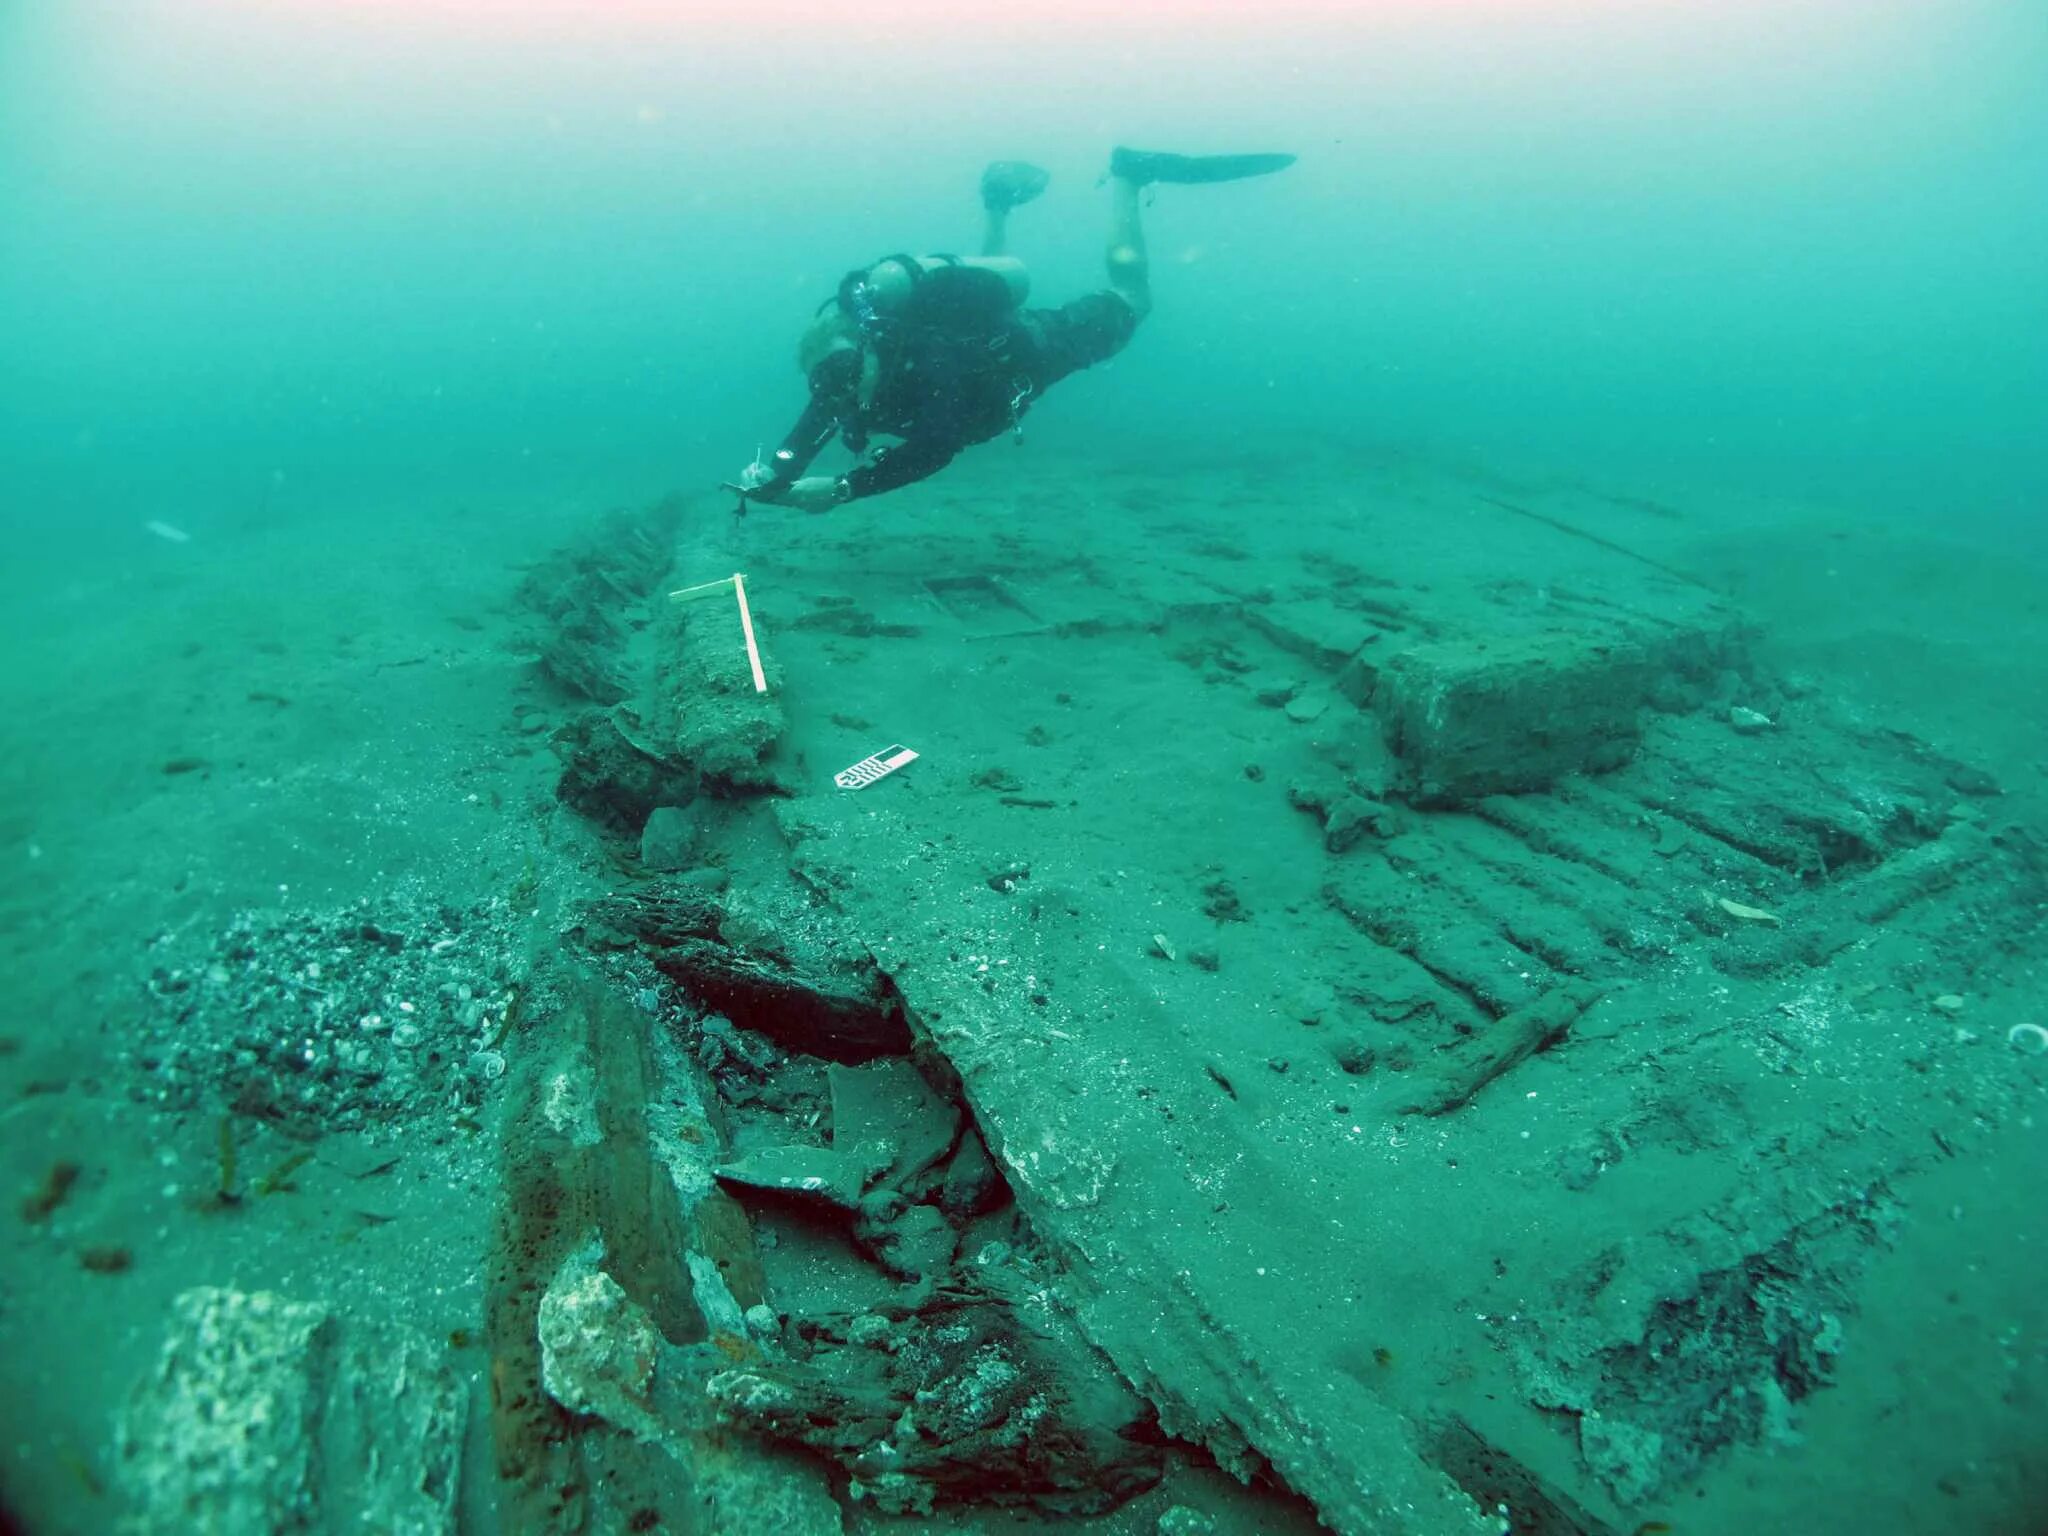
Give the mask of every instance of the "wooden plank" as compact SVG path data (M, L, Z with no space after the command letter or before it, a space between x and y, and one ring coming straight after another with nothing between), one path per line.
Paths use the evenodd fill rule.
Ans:
M1248 1478L1266 1463L1313 1504L1332 1531L1390 1536L1451 1536L1499 1529L1418 1450L1415 1428L1390 1406L1364 1393L1331 1394L1330 1357L1348 1344L1370 1357L1369 1320L1352 1295L1377 1262L1369 1223L1335 1224L1257 1134L1257 1125L1161 1020L1159 1008L1090 935L1088 915L1061 901L1017 902L990 888L972 861L948 854L892 808L846 799L781 810L801 874L833 901L899 991L913 1026L958 1072L966 1099L1036 1231L1062 1259L1064 1299L1089 1337L1160 1410L1165 1429L1206 1446L1224 1466Z

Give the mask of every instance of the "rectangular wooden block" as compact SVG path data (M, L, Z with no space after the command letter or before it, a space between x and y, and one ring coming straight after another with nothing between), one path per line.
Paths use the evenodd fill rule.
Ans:
M1642 647L1617 637L1557 633L1424 643L1388 658L1373 700L1389 745L1402 766L1409 795L1423 804L1456 805L1490 794L1539 790L1570 774L1604 772L1620 766L1633 755L1639 738L1637 719L1653 681L1654 663Z

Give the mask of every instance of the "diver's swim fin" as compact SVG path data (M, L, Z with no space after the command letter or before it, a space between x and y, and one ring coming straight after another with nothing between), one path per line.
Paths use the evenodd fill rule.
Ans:
M984 204L990 211L1006 211L1037 198L1049 183L1049 173L1040 167L1021 161L996 161L987 166L981 177L981 193Z
M1142 186L1154 183L1201 184L1229 181L1273 173L1292 165L1297 157L1291 154L1258 154L1191 156L1117 148L1112 153L1110 175Z

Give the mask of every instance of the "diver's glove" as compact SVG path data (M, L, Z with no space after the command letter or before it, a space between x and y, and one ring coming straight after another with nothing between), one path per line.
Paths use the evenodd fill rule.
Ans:
M851 498L851 488L844 477L808 476L779 487L775 498L778 504L809 512L827 511Z
M740 494L742 503L755 502L813 512L827 511L852 497L851 487L845 477L809 476L794 480L771 480L751 487L735 482L726 482L725 487Z
M721 482L721 488L736 494L735 516L744 518L750 500L774 505L781 500L781 492L789 482L778 482L771 468L758 460L739 472L735 479Z

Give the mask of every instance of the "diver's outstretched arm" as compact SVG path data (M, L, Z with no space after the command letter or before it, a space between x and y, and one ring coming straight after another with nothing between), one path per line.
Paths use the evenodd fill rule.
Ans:
M856 467L844 477L847 488L847 499L857 499L880 494L926 478L944 467L955 457L962 445L946 439L927 436L908 438L898 444L878 451L871 463Z

